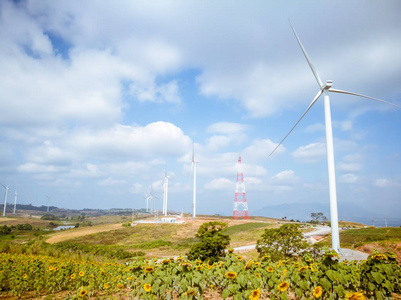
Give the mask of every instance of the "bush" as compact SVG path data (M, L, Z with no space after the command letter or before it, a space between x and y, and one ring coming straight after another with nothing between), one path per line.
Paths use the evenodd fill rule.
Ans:
M195 237L201 240L192 246L190 250L187 254L188 258L192 260L199 259L203 261L210 260L210 262L218 261L220 257L225 257L225 248L229 245L230 241L230 237L220 232L227 227L227 223L217 222L208 222L201 225Z
M300 226L299 224L283 224L280 228L266 229L260 240L258 240L256 248L260 255L261 256L270 256L272 260L277 260L290 258L299 256L309 252L313 256L318 256L320 251L312 247L305 239L301 231L298 230Z

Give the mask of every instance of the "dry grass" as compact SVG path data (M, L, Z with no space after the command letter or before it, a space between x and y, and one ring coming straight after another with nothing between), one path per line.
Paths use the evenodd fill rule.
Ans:
M88 227L84 227L73 229L71 229L55 233L50 236L46 241L47 242L51 244L60 242L72 239L102 232L105 232L118 229L122 227L122 224L109 224L105 225L101 225Z
M31 217L33 218L25 217L12 217L14 218L7 217L3 217L5 218L0 218L0 225L5 225L9 226L21 224L26 224L26 223L31 225L34 227L48 227L51 221L45 220L40 220L42 219Z

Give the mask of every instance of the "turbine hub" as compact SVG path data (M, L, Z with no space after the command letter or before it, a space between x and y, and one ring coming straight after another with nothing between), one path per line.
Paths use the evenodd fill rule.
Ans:
M322 88L322 90L329 90L332 86L332 80L327 80L326 83Z

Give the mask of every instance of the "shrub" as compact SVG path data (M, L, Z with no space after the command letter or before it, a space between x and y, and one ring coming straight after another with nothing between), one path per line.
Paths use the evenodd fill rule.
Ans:
M289 258L298 256L304 254L308 252L314 256L319 255L319 249L315 249L309 245L303 236L302 232L297 229L301 226L298 224L283 224L280 228L266 229L260 240L258 240L256 248L260 255L261 256L270 256L272 260L277 260Z
M201 240L199 242L193 245L187 255L189 259L199 259L203 261L210 260L210 262L218 261L220 257L225 257L225 248L229 245L230 241L230 237L220 232L227 227L227 223L217 222L208 222L200 226L195 236Z

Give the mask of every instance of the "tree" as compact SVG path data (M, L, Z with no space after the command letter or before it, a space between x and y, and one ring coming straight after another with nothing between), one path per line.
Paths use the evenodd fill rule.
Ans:
M317 213L311 213L311 220L312 218L311 222L314 223L318 223L323 221L327 221L327 217L321 212Z
M280 228L266 229L260 240L258 240L256 248L260 255L260 256L269 255L272 260L277 260L289 258L297 256L309 250L312 250L312 248L305 239L301 231L297 229L301 226L298 224L283 224Z
M187 254L187 255L190 260L199 259L203 261L210 260L210 262L214 262L218 261L220 257L225 257L225 248L229 245L230 241L230 237L222 233L223 229L227 228L227 223L219 222L207 222L200 226L195 237L201 240L193 245Z

